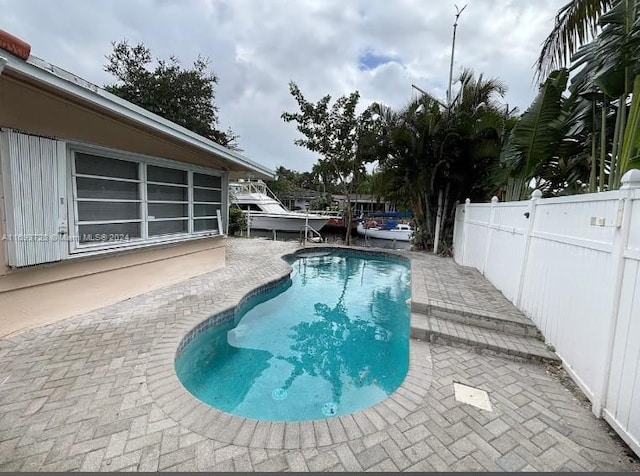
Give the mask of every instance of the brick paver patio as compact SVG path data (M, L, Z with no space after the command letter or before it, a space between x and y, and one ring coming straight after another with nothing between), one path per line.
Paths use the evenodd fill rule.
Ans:
M606 470L636 471L640 467L603 421L599 420L541 365L477 353L467 348L411 340L411 375L400 390L381 405L345 418L291 426L240 421L209 413L203 420L201 404L175 383L173 370L165 359L176 349L176 340L213 313L232 307L252 289L286 275L290 268L280 257L297 249L298 244L230 238L227 243L227 268L54 324L0 340L0 471L97 471L218 470L222 471L417 470L423 471ZM482 277L474 273L456 272L450 260L428 259L415 253L402 252L412 259L412 279L427 286L428 293L461 300L461 306L482 306L515 314ZM452 382L459 382L488 391L493 407L492 413L455 401ZM466 288L455 284L459 279L466 279Z

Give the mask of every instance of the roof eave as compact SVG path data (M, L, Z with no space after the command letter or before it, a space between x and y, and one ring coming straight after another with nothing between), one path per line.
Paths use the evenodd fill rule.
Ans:
M263 178L275 178L275 172L255 162L240 154L210 140L112 94L82 79L33 56L26 61L20 59L7 52L3 51L0 57L0 74L7 71L11 71L45 85L50 88L80 99L106 111L157 131L164 135L188 144L238 166L246 168L247 172L257 173Z

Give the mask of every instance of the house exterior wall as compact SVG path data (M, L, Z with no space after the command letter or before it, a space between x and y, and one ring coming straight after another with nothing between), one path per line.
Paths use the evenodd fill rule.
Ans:
M351 194L350 197L351 206L357 214L376 212L388 212L392 210L390 203L377 201L374 197L364 194ZM347 202L347 198L345 195L335 194L332 197L333 202L340 208L344 208Z
M1 237L7 233L5 212L5 189L0 175L0 337L33 327L54 322L203 274L225 265L225 236L188 237L187 241L159 244L125 250L108 251L92 256L78 256L60 261L21 268L8 267L7 243ZM6 71L0 77L0 128L8 128L31 134L85 144L214 169L224 172L241 166L225 162L192 146L180 143L142 126L95 110L87 104L70 97L63 98L42 86L27 84L8 75ZM227 203L226 189L223 193L223 204Z
M44 89L19 82L5 73L0 76L0 127L12 128L34 134L68 140L72 140L145 155L164 158L226 171L233 168L233 164L224 164L210 155L184 144L174 142L140 125L126 122L120 118L111 117L102 112L95 111L90 106L72 98L63 98Z
M1 239L6 234L4 227L5 220L4 211L4 193L3 184L2 167L0 167L0 280L9 271L9 267L7 266L5 242ZM2 160L0 156L0 162Z
M212 271L225 265L225 238L221 236L145 250L132 250L105 257L95 257L14 270L0 277L0 337L57 321L102 307Z

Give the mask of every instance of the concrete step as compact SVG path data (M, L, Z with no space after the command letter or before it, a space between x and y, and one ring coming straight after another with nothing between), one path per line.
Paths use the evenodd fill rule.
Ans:
M542 341L534 337L513 334L492 329L488 329L455 321L417 313L411 313L411 337L432 342L458 343L470 346L480 350L487 350L508 356L543 362L556 362L560 361L557 355L548 349Z
M482 310L477 310L460 306L453 305L443 302L432 301L429 306L429 310L426 314L433 317L457 322L461 324L489 329L511 334L536 338L541 338L541 334L533 322L525 317L516 315L505 315Z
M431 299L412 299L411 304L411 308L412 312L419 313L444 319L451 320L464 324L513 334L540 338L541 334L532 321L527 318L514 308L513 312L503 313L497 313L482 309L476 309L461 305L443 301Z

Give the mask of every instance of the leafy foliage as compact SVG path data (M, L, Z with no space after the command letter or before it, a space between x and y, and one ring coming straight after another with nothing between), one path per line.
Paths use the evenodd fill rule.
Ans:
M229 207L229 219L228 234L232 236L236 234L237 232L247 230L247 221L246 216L242 210L236 207Z
M360 95L358 91L339 98L330 107L331 95L326 95L315 104L306 100L296 83L289 83L290 92L298 104L300 112L292 113L284 112L281 116L285 122L295 122L298 130L304 138L295 139L295 144L317 153L321 156L316 171L321 172L325 181L335 182L347 198L347 225L346 243L350 241L351 209L349 197L366 172L364 165L371 156L367 153L371 149L370 132L372 124L369 109L359 114L356 111Z
M563 110L564 99L563 94L567 85L569 73L566 69L552 72L549 77L541 87L537 96L512 131L511 136L502 154L502 160L507 170L510 181L506 200L517 200L525 198L527 190L526 186L532 178L540 175L542 167L547 164L556 154L563 136L563 123L561 119Z
M627 123L622 145L620 167L622 176L627 171L634 167L640 167L640 75L636 77L633 93L633 98L630 110L629 119Z
M544 77L553 70L566 66L572 56L582 44L586 43L596 35L599 18L613 4L613 0L571 0L560 9L556 16L554 28L544 42L543 47L536 64L539 76Z
M610 190L618 187L621 176L635 161L634 137L638 134L636 126L626 123L633 120L628 104L631 94L633 104L637 95L632 89L634 82L640 75L640 0L571 0L558 13L555 26L544 45L538 61L538 74L544 74L553 66L571 64L572 78L569 97L565 103L560 120L564 121L565 131L556 154L549 158L540 157L541 165L536 181L550 194L584 191ZM585 184L585 169L588 176L588 188Z
M407 206L412 209L418 231L414 235L414 244L419 248L429 248L435 240L436 220L439 198L442 197L443 222L443 239L445 243L451 239L455 202L468 198L483 200L495 190L491 172L497 167L502 144L513 122L507 108L497 101L507 90L503 83L495 79L486 79L481 75L477 77L470 71L464 71L459 79L460 90L448 107L429 94L425 94L398 111L379 104L372 108L376 118L377 150L383 180L376 180L378 189L385 198L394 202L398 207Z
M105 70L116 77L117 83L104 86L106 90L145 109L229 148L237 149L237 136L229 130L221 131L217 128L218 120L218 108L214 105L215 93L214 88L218 81L217 75L208 72L209 61L201 57L197 59L191 69L182 69L177 57L171 56L168 61L158 59L154 70L149 69L152 59L150 50L142 44L131 46L125 40L113 44L113 51L107 58Z
M609 96L616 97L629 92L634 79L640 72L639 54L640 50L640 5L637 4L637 0L617 0L612 8L601 16L599 23L602 29L595 41L597 46L595 62L597 66L594 78L596 85Z
M288 169L283 166L278 166L275 171L275 180L267 182L268 187L275 193L285 193L298 192L306 190L314 190L321 191L323 187L322 181L315 171L307 172L300 172Z

